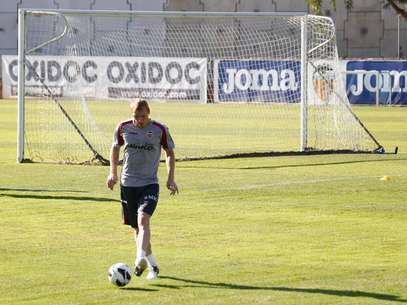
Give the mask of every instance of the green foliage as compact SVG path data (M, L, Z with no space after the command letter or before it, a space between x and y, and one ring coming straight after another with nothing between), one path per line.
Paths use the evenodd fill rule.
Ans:
M400 146L401 155L330 155L180 162L177 166L177 180L181 189L179 196L172 198L163 187L158 208L152 220L153 247L162 271L162 278L152 283L135 277L126 288L118 289L107 283L107 269L111 264L122 261L132 265L134 258L134 244L131 230L121 224L118 188L113 193L104 186L108 167L47 164L15 164L15 102L0 101L0 151L1 155L0 188L0 304L15 305L113 305L117 304L208 305L272 304L339 305L401 304L407 302L407 204L407 132L407 107L353 107L366 125L386 147ZM165 168L160 166L160 181L165 181ZM388 182L378 179L384 174L392 177Z
M310 5L311 12L315 13L313 14L321 15L322 13L321 9L324 2L323 0L307 0L309 7ZM347 10L348 8L349 10L352 6L353 0L344 0ZM330 0L330 3L333 9L336 10L336 0Z
M323 0L307 0L308 4L309 5L312 12L318 15L321 15L321 9L323 2ZM336 0L332 0L334 1Z
M321 9L324 2L323 0L307 0L309 7L310 5L311 11L315 14L320 15L322 14ZM344 0L345 5L347 9L351 9L353 4L353 0ZM336 10L336 0L330 0L330 3L333 9Z
M407 4L407 0L386 0L384 6L386 9L390 6L394 8L396 12L406 17L407 13L406 9L404 9L399 5L405 5ZM316 14L321 15L321 9L324 1L322 0L307 0L308 4L310 7L312 12ZM346 9L350 10L352 8L353 4L353 0L344 0L345 5ZM334 10L336 10L336 0L330 0L331 5Z

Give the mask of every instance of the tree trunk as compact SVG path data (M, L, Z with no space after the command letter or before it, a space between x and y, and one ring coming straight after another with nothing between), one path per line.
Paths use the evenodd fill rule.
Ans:
M407 12L403 9L398 6L395 2L394 0L387 0L387 2L391 5L393 9L407 21Z

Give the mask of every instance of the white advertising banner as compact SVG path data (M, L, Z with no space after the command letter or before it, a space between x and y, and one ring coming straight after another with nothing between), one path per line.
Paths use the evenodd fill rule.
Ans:
M54 56L28 56L26 70L26 95L36 97L49 96L49 92L42 84L41 79L56 97L84 97L104 99L109 98L143 98L161 100L183 100L195 102L206 103L207 79L207 58L172 58L150 57L82 57ZM12 97L17 95L18 65L16 56L8 56L4 55L2 61L3 97Z

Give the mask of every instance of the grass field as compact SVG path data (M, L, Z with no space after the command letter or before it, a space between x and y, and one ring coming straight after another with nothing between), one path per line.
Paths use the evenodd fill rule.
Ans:
M355 111L384 146L393 149L397 144L401 152L397 155L337 155L282 157L182 162L177 165L177 180L181 190L179 196L171 198L163 188L158 208L153 218L153 246L161 268L161 278L152 282L135 277L127 287L118 290L107 282L107 269L111 264L121 261L133 265L134 247L131 230L122 225L118 190L111 192L104 186L108 167L92 166L15 163L15 131L16 107L11 101L0 101L0 165L0 305L60 305L173 304L188 305L227 304L310 304L407 304L407 108L356 107ZM161 180L166 179L163 165L160 169ZM392 178L387 181L379 180L384 174Z

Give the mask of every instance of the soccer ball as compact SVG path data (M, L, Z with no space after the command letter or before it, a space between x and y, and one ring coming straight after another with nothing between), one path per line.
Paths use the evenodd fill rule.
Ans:
M116 263L109 268L108 273L108 278L111 284L116 285L114 286L122 287L126 285L130 282L131 278L131 271L129 267L125 264L123 263Z

